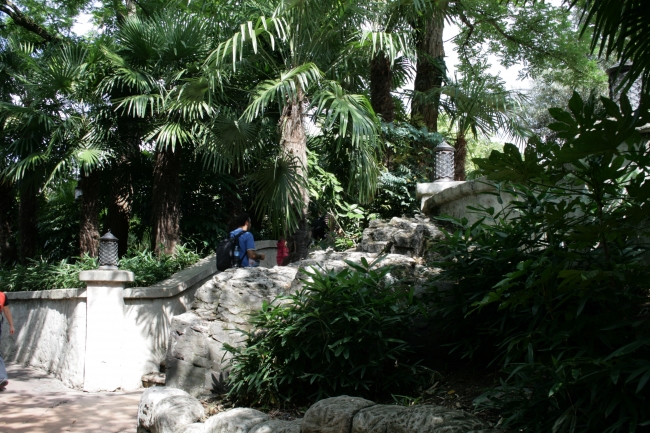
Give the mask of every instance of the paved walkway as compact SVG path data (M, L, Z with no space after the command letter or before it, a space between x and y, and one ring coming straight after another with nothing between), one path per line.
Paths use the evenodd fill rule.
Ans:
M88 393L67 388L58 380L38 370L14 364L7 364L9 383L5 391L0 391L0 433L52 433L67 432L84 433L88 432L115 433L134 433L136 429L136 421L138 405L142 391L103 393Z

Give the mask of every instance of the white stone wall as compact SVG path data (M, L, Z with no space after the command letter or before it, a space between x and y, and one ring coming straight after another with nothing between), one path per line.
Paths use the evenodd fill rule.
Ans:
M85 381L87 297L85 289L62 289L32 292L7 292L16 330L11 337L6 320L3 326L0 351L5 361L21 363L49 372L71 388L84 389ZM153 287L124 289L124 311L122 323L115 323L115 334L123 337L122 367L119 387L125 390L141 388L141 375L159 370L161 362L165 359L171 321L173 317L189 310L197 289L217 272L214 256L210 256L191 267L176 274L169 279Z
M10 308L13 316L16 332L13 336L9 336L9 327L7 321L3 322L2 337L0 343L0 351L5 361L21 363L49 372L59 379L67 386L73 388L82 388L84 383L84 362L86 335L86 305L85 298L78 296L84 294L84 290L71 289L58 291L59 298L38 296L41 292L7 293L10 303Z
M515 198L509 194L501 192L500 197L503 203L499 203L498 198L495 194L497 191L494 185L484 180L479 180L460 182L445 182L422 184L417 185L417 195L421 202L421 211L428 215L446 215L458 218L466 217L470 224L478 220L482 216L466 208L469 206L479 208L483 207L488 208L493 207L497 213L507 206Z

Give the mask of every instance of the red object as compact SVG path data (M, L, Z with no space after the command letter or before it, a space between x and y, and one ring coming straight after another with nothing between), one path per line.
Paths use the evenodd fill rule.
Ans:
M287 246L286 245L286 240L282 239L278 241L277 246L277 256L276 261L278 266L282 266L283 260L289 255L289 251Z

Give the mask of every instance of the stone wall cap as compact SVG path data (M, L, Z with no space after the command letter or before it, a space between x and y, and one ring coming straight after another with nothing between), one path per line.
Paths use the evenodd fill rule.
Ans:
M430 213L436 208L445 204L473 195L478 195L484 193L497 191L495 185L483 178L480 178L475 180L464 182L460 184L444 190L438 193L432 195L425 200L422 207L422 212L426 214Z
M76 288L71 289L58 289L34 291L4 292L8 299L13 300L22 300L45 299L53 299L58 300L80 298L86 298L86 289Z
M200 260L193 265L176 273L166 280L149 287L141 287L129 288L124 290L124 298L162 298L174 296L213 276L217 272L215 255L213 254Z
M79 280L86 282L134 282L134 276L133 272L129 271L121 270L101 270L91 270L81 271L79 275Z

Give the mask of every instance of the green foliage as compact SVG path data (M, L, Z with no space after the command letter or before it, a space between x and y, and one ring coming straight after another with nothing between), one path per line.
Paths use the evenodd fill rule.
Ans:
M293 295L279 298L270 304L264 304L262 310L252 314L251 322L256 330L246 334L246 345L241 347L225 346L232 357L232 371L229 377L230 395L245 401L276 404L310 401L337 394L363 395L372 397L418 385L424 378L423 369L413 360L412 347L405 342L411 320L420 310L408 285L395 283L388 267L375 268L364 260L361 265L348 262L351 268L341 271L319 271L305 272L307 277L304 288Z
M49 290L53 289L80 288L85 287L84 283L79 282L78 277L79 271L97 269L98 266L96 258L85 256L77 259L75 263L70 263L65 259L55 263L49 263L43 259L39 260L28 260L26 265L17 264L10 268L0 269L0 282L4 292Z
M60 260L78 255L78 240L80 212L79 205L74 199L75 182L69 181L60 183L45 194L45 199L38 216L38 221L37 225L40 238L45 240L42 249L42 257L48 262Z
M530 142L523 157L513 144L506 145L503 152L494 151L489 158L476 161L484 174L494 181L509 181L501 187L517 199L499 212L492 209L474 209L484 217L470 226L465 220L447 219L459 228L436 247L444 257L439 280L457 282L450 291L436 291L439 300L432 314L442 325L449 349L463 358L492 359L502 365L503 377L501 386L483 396L478 403L498 409L506 420L505 425L526 431L581 432L633 432L650 423L646 405L650 396L650 326L647 313L649 271L648 258L650 184L647 180L650 154L635 126L650 122L648 105L640 107L637 118L625 99L621 110L609 99L584 101L575 93L567 111L557 108L550 111L556 122L548 126L557 132L559 143Z
M128 255L120 260L119 267L124 270L128 270L135 273L135 286L148 286L163 280L175 273L197 262L201 258L196 252L183 245L178 245L173 255L162 254L156 255L150 251L139 252L130 256Z
M3 287L3 291L31 291L85 287L84 283L79 282L78 275L80 271L98 269L97 259L86 255L77 259L72 263L65 259L55 263L49 263L45 260L28 260L26 265L18 264L10 268L0 269L0 283ZM120 260L119 269L133 271L135 275L134 286L148 286L163 280L175 273L197 262L201 258L198 254L184 246L178 246L176 252L173 256L162 254L158 257L149 251L132 252Z

